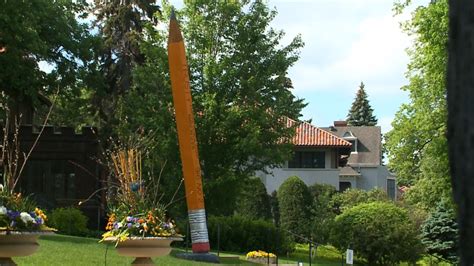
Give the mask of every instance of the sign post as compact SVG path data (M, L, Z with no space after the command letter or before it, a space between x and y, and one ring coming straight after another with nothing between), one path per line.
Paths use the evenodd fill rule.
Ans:
M351 265L353 265L353 250L349 249L347 249L346 252L346 264Z

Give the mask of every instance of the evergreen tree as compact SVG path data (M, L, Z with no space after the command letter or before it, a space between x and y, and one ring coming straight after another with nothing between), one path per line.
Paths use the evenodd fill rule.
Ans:
M428 253L439 256L454 263L458 261L457 253L458 243L458 227L454 212L445 201L442 201L431 215L424 223L422 226L422 234L421 232L422 242L425 246Z
M364 89L365 85L362 81L361 83L355 99L348 114L347 119L348 125L353 126L374 126L377 124L377 120L373 114L373 110L369 103L368 98L367 100L367 95Z
M102 74L101 87L97 89L93 98L93 102L99 109L99 116L102 123L101 131L107 135L111 134L112 126L117 123L116 118L116 114L120 97L129 92L133 84L133 77L132 73L135 67L145 64L145 55L140 49L140 44L144 39L146 28L155 21L154 17L155 13L159 12L159 6L155 4L156 0L115 0L107 1L95 0L94 13L97 18L95 23L98 27L100 35L102 39L102 46L99 51L98 61L100 62L99 69Z

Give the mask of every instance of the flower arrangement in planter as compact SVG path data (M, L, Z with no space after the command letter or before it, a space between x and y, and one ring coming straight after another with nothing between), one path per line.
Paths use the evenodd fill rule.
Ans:
M47 227L45 224L47 217L41 209L37 208L35 203L28 198L23 198L21 193L10 193L6 191L3 191L3 186L0 186L0 232L4 232L4 233L25 231L29 232L46 231L54 231L54 229Z
M264 251L259 250L257 251L252 251L247 253L246 258L249 261L262 264L267 264L268 262L271 264L277 263L276 262L276 255L272 253L268 253Z
M20 117L10 120L8 107L4 102L0 102L0 109L4 109L5 112L3 130L0 132L3 138L0 144L0 171L2 178L0 186L0 265L16 265L10 257L28 256L34 253L38 249L39 245L37 242L39 235L53 233L55 229L50 228L45 225L47 218L43 211L37 207L36 203L28 197L23 197L21 193L16 192L16 187L30 155L38 142L40 136L48 119L51 109L49 110L42 128L35 141L27 153L21 151L19 139ZM6 99L5 94L1 93L2 99Z
M136 143L126 145L122 144L113 145L111 149L105 153L110 171L116 181L108 190L108 206L109 212L106 230L101 241L110 242L115 242L118 253L122 255L136 257L135 263L152 264L151 257L166 255L171 251L170 242L182 240L182 236L177 231L174 221L166 215L166 206L160 202L158 195L158 182L152 178L143 178L142 173L142 150L146 148Z

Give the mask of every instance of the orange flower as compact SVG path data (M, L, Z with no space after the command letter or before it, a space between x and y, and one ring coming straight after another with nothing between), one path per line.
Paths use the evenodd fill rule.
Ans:
M113 225L115 221L116 217L115 218L115 214L111 214L110 216L109 214L108 222L105 229L108 231L113 229Z
M138 220L138 224L139 222L140 224L145 222L145 220L141 218Z

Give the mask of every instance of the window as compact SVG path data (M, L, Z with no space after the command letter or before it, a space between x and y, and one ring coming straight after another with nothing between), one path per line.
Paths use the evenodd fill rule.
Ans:
M339 191L342 192L346 190L351 188L351 182L339 182Z
M387 179L387 194L390 199L395 200L395 196L396 190L395 192L396 187L395 180L393 179Z
M349 132L344 133L343 137L344 139L352 144L351 149L351 153L356 153L358 152L357 148L358 140L357 142L357 137L355 137L351 131L347 131Z
M353 139L355 140L347 140L352 144L351 149L351 153L357 153L357 139Z
M325 168L325 152L321 151L296 151L292 160L289 161L289 163L288 167L291 168Z

